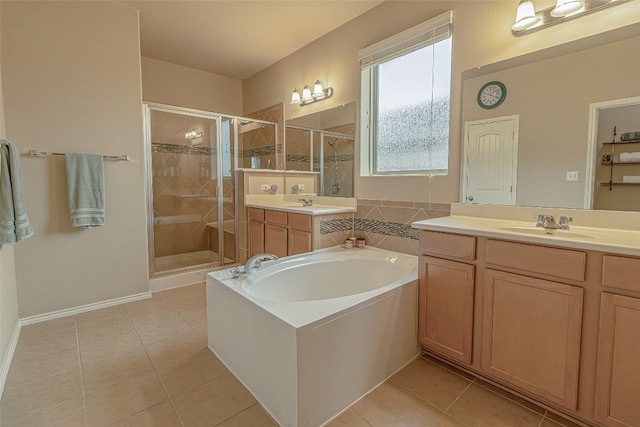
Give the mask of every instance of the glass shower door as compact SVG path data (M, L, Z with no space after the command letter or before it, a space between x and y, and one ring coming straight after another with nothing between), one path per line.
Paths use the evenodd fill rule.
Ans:
M218 154L221 120L219 116L199 114L160 108L149 108L147 112L148 121L147 130L151 156L153 230L150 236L151 268L152 275L196 267L220 266L221 255L224 251L224 233L219 232L220 212L223 208L219 203L220 174L223 164Z

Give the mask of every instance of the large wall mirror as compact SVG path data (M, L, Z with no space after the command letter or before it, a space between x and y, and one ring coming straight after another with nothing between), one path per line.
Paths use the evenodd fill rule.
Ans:
M355 102L287 120L285 124L285 150L286 156L285 169L289 170L314 172L318 174L318 195L337 197L353 197L354 169Z
M630 205L623 202L628 199L640 200L640 184L631 182L605 189L610 195L616 192L616 197L597 196L604 188L603 179L609 180L607 165L602 165L611 160L603 155L611 152L614 126L617 134L615 141L619 143L621 134L640 130L640 109L634 104L640 104L640 80L637 73L640 68L640 23L625 27L541 51L465 71L462 76L463 92L462 121L465 125L461 187L461 201L476 203L468 189L471 184L488 187L506 178L509 168L489 166L486 162L492 151L498 150L499 141L481 137L483 132L468 131L477 123L514 119L513 133L515 138L513 182L503 187L514 192L513 203L522 206L530 206L619 210L640 210L640 204ZM498 106L482 105L481 89L490 82L500 82L506 90L506 97ZM640 180L640 159L637 164L629 163L615 168L613 181ZM613 162L620 162L620 152L640 152L640 143L615 145ZM616 199L615 203L602 203L606 199ZM484 178L479 179L477 174L484 169ZM478 140L484 144L480 150Z

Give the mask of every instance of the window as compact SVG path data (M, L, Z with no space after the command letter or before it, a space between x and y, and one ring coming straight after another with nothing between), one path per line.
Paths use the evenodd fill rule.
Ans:
M374 45L359 51L362 70L362 122L361 131L362 175L447 173L448 164L451 68L451 22L452 12L442 15Z

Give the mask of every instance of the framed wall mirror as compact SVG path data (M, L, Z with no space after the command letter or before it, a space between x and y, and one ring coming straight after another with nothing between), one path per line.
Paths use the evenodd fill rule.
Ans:
M517 140L517 151L514 155L517 179L513 187L515 205L526 206L622 210L638 210L619 203L608 205L600 203L594 204L594 193L601 187L596 174L602 161L602 144L612 142L613 127L618 126L618 142L622 132L640 131L640 115L634 118L629 106L621 105L619 111L615 106L616 102L640 96L640 82L637 77L639 67L640 23L628 26L562 45L463 72L462 79L463 100L462 117L463 124L517 116L517 127L512 134ZM489 109L479 104L479 92L487 83L496 81L505 86L506 95L498 107ZM477 160L466 151L462 157L461 201L475 203L464 193L466 180L477 180L477 176L465 175L464 169ZM615 187L612 192L633 192L635 199L640 198L640 185L635 186ZM640 167L634 172L631 165L625 167L625 175L640 176ZM607 105L606 114L599 113L593 106L600 104ZM631 144L625 144L624 151L640 151L640 144L634 149ZM599 115L607 120L598 124ZM496 173L494 179L498 181L501 175Z
M354 177L355 109L355 102L287 120L285 124L285 169L290 170L314 172L318 174L318 195L322 196L343 197L353 197Z

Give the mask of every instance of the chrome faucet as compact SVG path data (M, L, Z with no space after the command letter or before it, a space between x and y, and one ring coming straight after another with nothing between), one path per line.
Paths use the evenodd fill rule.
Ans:
M244 274L251 274L255 268L260 268L262 260L277 260L278 258L277 256L272 254L266 253L262 253L255 255L249 259L246 263L244 267Z
M312 206L313 200L311 199L307 199L302 198L298 199L298 201L303 203L303 206L306 207Z
M539 214L534 216L537 222L536 223L536 227L539 227L547 229L554 229L558 228L555 221L554 217L550 215L541 215Z
M557 228L560 229L565 230L569 230L569 222L573 221L572 220L572 217L568 216L561 216L557 225Z

